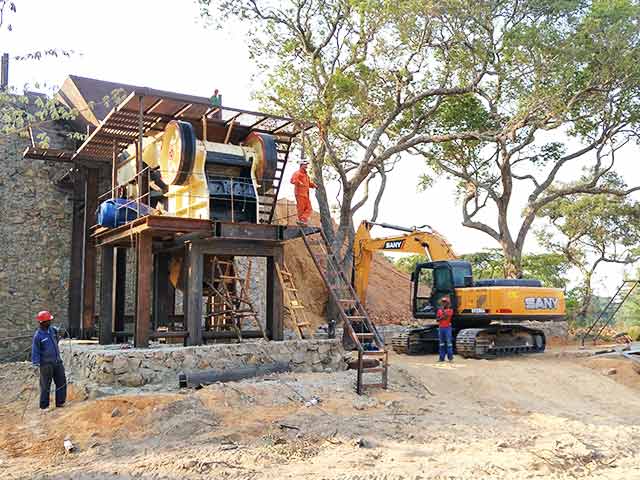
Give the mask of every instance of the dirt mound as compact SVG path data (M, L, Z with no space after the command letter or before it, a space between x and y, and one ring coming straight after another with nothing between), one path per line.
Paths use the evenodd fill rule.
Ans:
M377 324L396 324L408 322L412 320L410 304L410 280L409 276L395 268L381 253L374 256L367 295L366 308L373 322ZM306 249L303 241L299 239L287 243L285 247L285 262L292 275L311 322L315 327L326 323L325 313L328 297L328 293L312 259ZM277 205L274 222L281 224L294 224L296 219L296 208L294 200L280 199ZM320 215L314 211L309 223L316 226L320 226Z

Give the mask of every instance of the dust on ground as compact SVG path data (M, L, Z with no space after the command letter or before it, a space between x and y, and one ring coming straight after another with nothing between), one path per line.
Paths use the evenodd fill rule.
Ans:
M379 253L373 257L366 302L367 312L374 323L378 325L409 323L413 322L410 301L411 282L409 275L395 268L392 262ZM302 239L298 239L285 243L285 263L292 274L307 315L314 328L326 323L326 308L328 297L327 291L312 259L306 248ZM277 204L274 223L287 224L295 224L296 216L296 209L295 202L287 199L280 199ZM317 212L313 212L309 223L316 226L320 226L320 217Z
M24 385L29 368L20 363L4 367L0 388L15 395L6 395L0 403L0 466L4 479L48 478L67 479L137 478L192 479L218 478L235 479L383 479L570 479L574 478L627 479L640 477L640 375L604 375L610 363L608 359L558 357L551 353L491 361L458 359L452 364L439 364L433 356L391 356L390 389L374 390L359 398L353 391L355 372L284 374L263 379L216 385L183 393L121 395L86 401L72 400L67 407L39 414L34 383ZM76 453L64 454L63 441L67 436L79 448ZM322 400L316 406L308 403L314 396Z

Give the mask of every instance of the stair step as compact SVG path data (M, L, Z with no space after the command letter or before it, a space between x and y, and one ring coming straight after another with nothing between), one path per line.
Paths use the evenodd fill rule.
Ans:
M366 350L362 352L362 355L367 356L382 356L387 354L386 350Z
M383 367L374 367L372 368L363 368L361 372L364 374L365 373L381 373L385 371L385 368ZM367 384L364 385L367 386Z
M307 327L311 325L310 323L306 322L301 322L303 323L298 323L297 326L300 327Z
M371 332L363 333L356 332L357 337L358 336L365 337L373 337L376 336L372 333Z
M377 383L373 384L362 384L362 388L386 388L386 385L383 383Z

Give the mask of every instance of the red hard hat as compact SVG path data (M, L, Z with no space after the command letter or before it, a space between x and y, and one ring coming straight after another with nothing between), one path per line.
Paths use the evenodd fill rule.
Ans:
M38 322L43 322L53 320L53 316L50 312L45 310L46 311L41 311L37 314L36 318Z

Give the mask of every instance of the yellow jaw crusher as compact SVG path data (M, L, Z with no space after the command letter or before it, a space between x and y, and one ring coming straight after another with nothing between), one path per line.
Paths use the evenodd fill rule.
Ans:
M543 287L539 280L517 279L473 280L471 263L457 259L447 240L432 229L422 230L368 222L363 222L357 230L354 245L354 285L361 302L365 304L368 279L374 251L383 251L427 255L432 261L418 264L412 274L412 313L415 319L435 319L440 300L445 295L451 298L454 311L453 328L457 353L470 358L490 358L505 355L542 352L545 348L545 337L542 331L509 322L561 320L565 318L565 298L561 289ZM412 354L438 352L437 324L428 324L424 326L409 329L392 340L394 351ZM402 234L383 238L372 238L369 231L375 225L402 231Z

